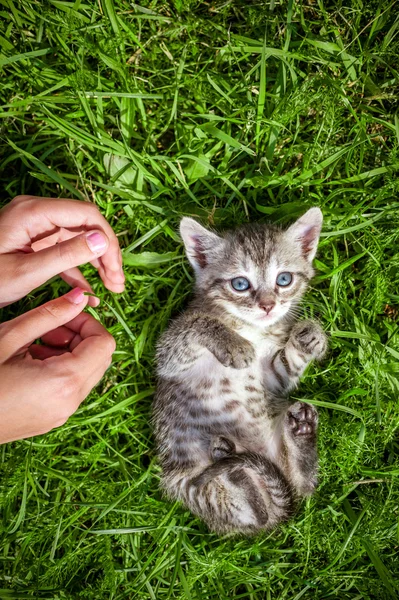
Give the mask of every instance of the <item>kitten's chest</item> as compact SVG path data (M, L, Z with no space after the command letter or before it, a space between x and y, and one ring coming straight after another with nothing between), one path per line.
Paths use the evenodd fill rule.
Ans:
M284 346L285 341L284 334L267 335L253 328L243 326L237 333L252 344L255 353L253 361L248 367L239 369L225 366L219 362L215 356L207 350L203 349L201 357L186 374L188 377L185 381L191 381L193 386L200 390L203 383L204 392L210 393L214 397L219 395L223 389L228 387L234 390L235 394L239 394L242 400L247 394L246 387L257 387L258 392L261 388L264 393L264 374L270 367L270 363L275 354Z
M218 360L210 351L203 349L201 355L194 365L186 372L187 382L191 381L193 385L198 386L201 390L201 382L204 382L205 388L209 393L211 388L213 393L217 392L220 385L225 385L228 379L229 385L237 391L244 390L248 380L253 381L257 381L260 385L263 379L263 375L274 355L283 346L272 340L263 338L260 336L245 337L253 346L255 353L254 358L246 368L235 368L231 366L223 366Z
M284 347L286 335L283 331L277 331L268 335L263 332L249 326L247 327L243 326L238 332L240 336L249 341L253 346L255 350L255 359L253 367L264 368L277 351Z
M187 375L186 382L191 384L193 391L215 410L223 410L227 407L245 408L245 418L257 418L264 412L267 402L267 390L265 386L265 374L270 367L270 362L277 351L282 347L282 343L275 339L256 333L249 328L239 332L241 336L251 342L255 352L254 360L245 368L236 368L223 366L211 352L204 350L202 355Z

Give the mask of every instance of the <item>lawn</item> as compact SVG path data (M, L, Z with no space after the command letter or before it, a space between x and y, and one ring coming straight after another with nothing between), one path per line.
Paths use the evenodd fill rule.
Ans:
M61 428L49 434L0 447L0 599L44 599L269 600L386 599L399 597L399 404L399 209L397 173L399 169L399 22L397 2L370 0L281 2L257 0L143 0L140 5L124 0L0 0L0 185L3 204L19 193L80 199L95 202L117 232L124 254L127 290L118 297L105 290L91 268L84 269L102 302L95 312L118 340L113 365L79 411ZM322 364L310 367L292 399L303 398L320 408L320 485L313 498L301 504L293 520L276 531L253 539L219 537L181 507L162 498L150 421L154 379L154 346L161 329L186 305L194 279L176 233L181 215L192 215L219 229L254 220L286 224L313 205L321 206L325 219L313 284L303 304L304 315L319 317L330 338L330 352ZM0 314L2 321L65 292L67 288L58 278Z

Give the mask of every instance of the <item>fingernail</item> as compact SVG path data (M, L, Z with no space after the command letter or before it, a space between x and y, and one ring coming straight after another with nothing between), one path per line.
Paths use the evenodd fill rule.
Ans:
M66 299L73 304L78 304L82 303L85 297L84 291L80 288L78 287L73 289L65 295Z
M104 235L98 232L93 232L86 235L86 241L90 249L94 254L98 254L102 252L106 249L107 245L107 241Z

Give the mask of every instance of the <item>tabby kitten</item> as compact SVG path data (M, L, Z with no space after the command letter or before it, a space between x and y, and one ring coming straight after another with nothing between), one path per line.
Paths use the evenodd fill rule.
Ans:
M312 267L322 223L322 212L317 208L312 208L285 231L272 225L250 224L219 236L203 227L192 218L182 218L180 229L188 257L196 276L195 296L187 310L174 321L160 339L157 355L158 384L154 407L155 432L163 475L163 486L170 498L179 499L215 531L251 534L271 528L293 514L295 497L310 495L316 487L317 458L316 437L318 415L313 407L300 401L292 405L287 395L296 385L305 368L312 359L320 359L326 351L326 337L318 324L311 320L295 322L295 307L301 299L314 272Z

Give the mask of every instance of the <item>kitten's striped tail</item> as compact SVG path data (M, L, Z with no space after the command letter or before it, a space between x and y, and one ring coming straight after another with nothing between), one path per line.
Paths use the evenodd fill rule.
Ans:
M222 533L231 532L249 534L254 534L262 530L270 529L291 516L294 509L294 500L290 485L278 467L265 457L252 453L243 453L223 458L208 467L199 475L186 481L180 491L182 498L194 514L202 518L212 530Z

